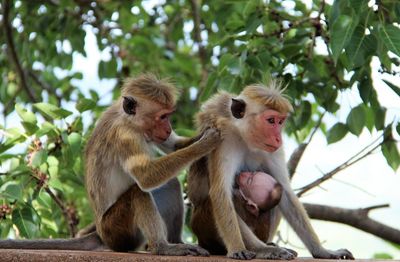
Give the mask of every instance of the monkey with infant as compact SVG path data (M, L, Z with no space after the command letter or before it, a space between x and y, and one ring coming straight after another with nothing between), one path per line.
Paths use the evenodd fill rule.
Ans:
M282 144L282 130L287 117L293 109L277 81L271 81L268 85L254 84L248 86L238 95L220 91L204 103L196 117L196 124L200 132L210 128L215 128L219 130L223 139L221 143L205 157L195 161L190 167L188 177L188 196L192 203L191 226L199 241L199 245L214 254L224 254L233 259L294 259L298 254L289 249L267 244L272 239L282 215L303 242L314 258L333 259L353 259L353 255L346 248L335 251L324 249L311 225L310 220L304 208L291 187ZM254 179L260 180L266 189L257 188L252 185ZM269 198L263 204L263 194ZM236 181L239 187L234 187Z

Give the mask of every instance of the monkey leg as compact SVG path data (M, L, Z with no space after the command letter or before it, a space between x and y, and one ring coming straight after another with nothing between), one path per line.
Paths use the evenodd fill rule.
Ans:
M125 251L134 250L144 243L144 238L147 239L150 252L154 254L163 255L176 255L180 256L185 255L208 255L207 251L199 247L186 244L169 244L167 241L167 229L150 193L144 192L135 184L123 194L117 201L106 213L103 217L99 227L101 237L106 244L112 249L116 251Z
M193 233L197 236L199 245L207 250L212 254L217 255L226 255L227 251L224 245L222 240L219 236L212 213L211 204L209 197L207 200L200 205L193 208L191 216L191 226Z
M96 227L95 223L92 223L88 225L82 229L77 232L76 237L80 237L85 236L91 233L96 231Z
M110 248L115 251L125 252L135 250L141 246L144 242L144 238L140 230L139 230L135 216L135 209L131 201L139 189L137 185L134 185L124 193L123 193L113 206L107 211L101 219L100 225L96 226L98 233L105 244Z
M153 191L152 190L152 195L163 220L165 222L167 229L167 239L169 243L183 243L181 238L182 230L184 222L184 209L182 193L179 181L177 178L172 178L168 183L161 187Z

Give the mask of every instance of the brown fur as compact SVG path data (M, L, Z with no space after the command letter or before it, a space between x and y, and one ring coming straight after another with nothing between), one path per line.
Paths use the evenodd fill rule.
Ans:
M205 103L197 116L197 125L199 130L205 130L210 127L219 129L224 141L213 151L208 155L192 164L190 168L188 180L188 195L194 205L191 218L191 225L199 240L199 244L213 253L220 254L226 250L228 257L239 259L250 259L254 257L266 259L292 259L298 255L295 251L268 244L278 224L281 212L315 258L353 258L351 253L346 250L331 251L323 248L311 226L309 219L302 205L291 188L283 149L278 147L272 149L265 144L264 140L276 138L276 134L260 133L272 129L264 117L269 115L271 110L278 111L283 117L293 109L287 98L283 95L278 82L272 82L268 86L252 85L245 88L239 96L223 92L217 94ZM248 212L233 191L234 175L244 171L252 172L257 171L270 174L282 187L280 192L282 196L278 205L268 212L256 218ZM231 107L233 98L237 104L238 100L243 105ZM274 127L273 131L280 130L280 126ZM257 135L257 140L251 140L253 135ZM230 111L238 109L243 110L242 112ZM281 125L275 122L270 125Z
M197 246L184 244L181 239L181 232L183 224L183 201L179 182L176 177L181 169L210 152L220 141L220 134L214 129L209 129L194 139L179 138L171 129L169 117L175 107L177 91L174 86L151 75L143 75L125 82L121 96L100 118L87 144L85 153L86 167L86 185L88 196L94 211L95 225L82 232L85 236L74 239L62 240L18 241L12 240L0 241L0 248L72 249L87 250L102 248L104 243L110 248L117 251L135 250L141 247L146 239L150 251L155 254L166 255L208 255L207 251ZM183 146L188 146L159 158L155 158L156 146L167 153Z
M86 153L86 183L88 194L95 212L97 231L103 241L113 250L122 251L134 250L142 244L143 237L147 239L149 248L153 253L170 255L189 254L207 254L202 250L192 246L183 244L171 245L167 243L167 230L150 191L165 184L177 175L179 171L192 161L208 153L219 140L218 135L215 130L210 130L190 146L158 158L154 157L154 145L141 131L151 128L152 115L156 114L158 110L168 109L175 106L176 90L172 85L149 75L145 75L125 82L122 92L122 96L130 96L134 98L138 106L135 115L130 115L125 113L122 108L122 99L119 100L106 111L101 118L87 144ZM181 203L172 203L169 209L174 210L176 205L181 205ZM166 199L172 196L165 195ZM180 237L174 237L178 239L181 243ZM180 194L179 190L174 194Z

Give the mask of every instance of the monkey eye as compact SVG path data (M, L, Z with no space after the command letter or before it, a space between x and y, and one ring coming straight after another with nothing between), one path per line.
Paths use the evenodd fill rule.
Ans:
M252 184L254 175L253 175L249 177L247 181L247 185L251 185Z
M278 125L282 125L285 121L285 119L280 119L278 123L280 124Z
M168 115L169 114L164 114L160 116L160 119L163 120L167 119Z
M266 119L268 123L273 124L275 123L275 119L271 117L272 118L268 118Z

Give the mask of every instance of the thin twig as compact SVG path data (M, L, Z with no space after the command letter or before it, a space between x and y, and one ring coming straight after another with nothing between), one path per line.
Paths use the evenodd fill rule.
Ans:
M193 19L194 25L193 34L194 32L193 38L198 47L198 54L201 65L201 78L199 86L199 93L201 94L206 84L208 76L208 73L206 65L207 65L207 53L205 48L203 44L202 45L201 30L200 28L201 26L200 8L199 5L198 0L191 0L190 2L192 10ZM200 97L201 95L197 96Z
M331 171L327 173L320 178L311 183L306 186L303 187L297 194L299 197L308 191L318 186L331 178L336 174L341 171L347 168L361 160L369 155L376 149L381 146L384 141L381 142L368 151L364 153L365 150L373 145L378 140L375 140L370 144L354 155L349 159ZM384 135L380 136L381 137Z
M22 67L16 51L14 42L12 34L12 29L9 16L11 7L12 1L8 0L3 0L3 11L4 31L6 40L7 50L9 50L9 57L11 61L14 65L18 76L20 81L20 84L27 94L29 98L32 102L39 102L33 90L30 89L27 83L26 76L24 71Z
M77 229L77 228L73 220L70 216L67 209L61 199L52 192L48 186L45 186L44 188L46 192L56 203L60 208L67 223L69 227L70 236L73 237L76 235Z
M59 106L61 103L62 97L55 92L57 91L48 84L40 80L38 76L31 70L28 70L28 74L42 89L46 90L49 94L53 94L57 98Z
M292 179L296 171L298 165L306 149L312 140L316 132L319 128L322 123L322 120L326 112L325 112L320 115L319 119L309 137L308 142L300 144L292 154L287 164L290 176L291 180Z

